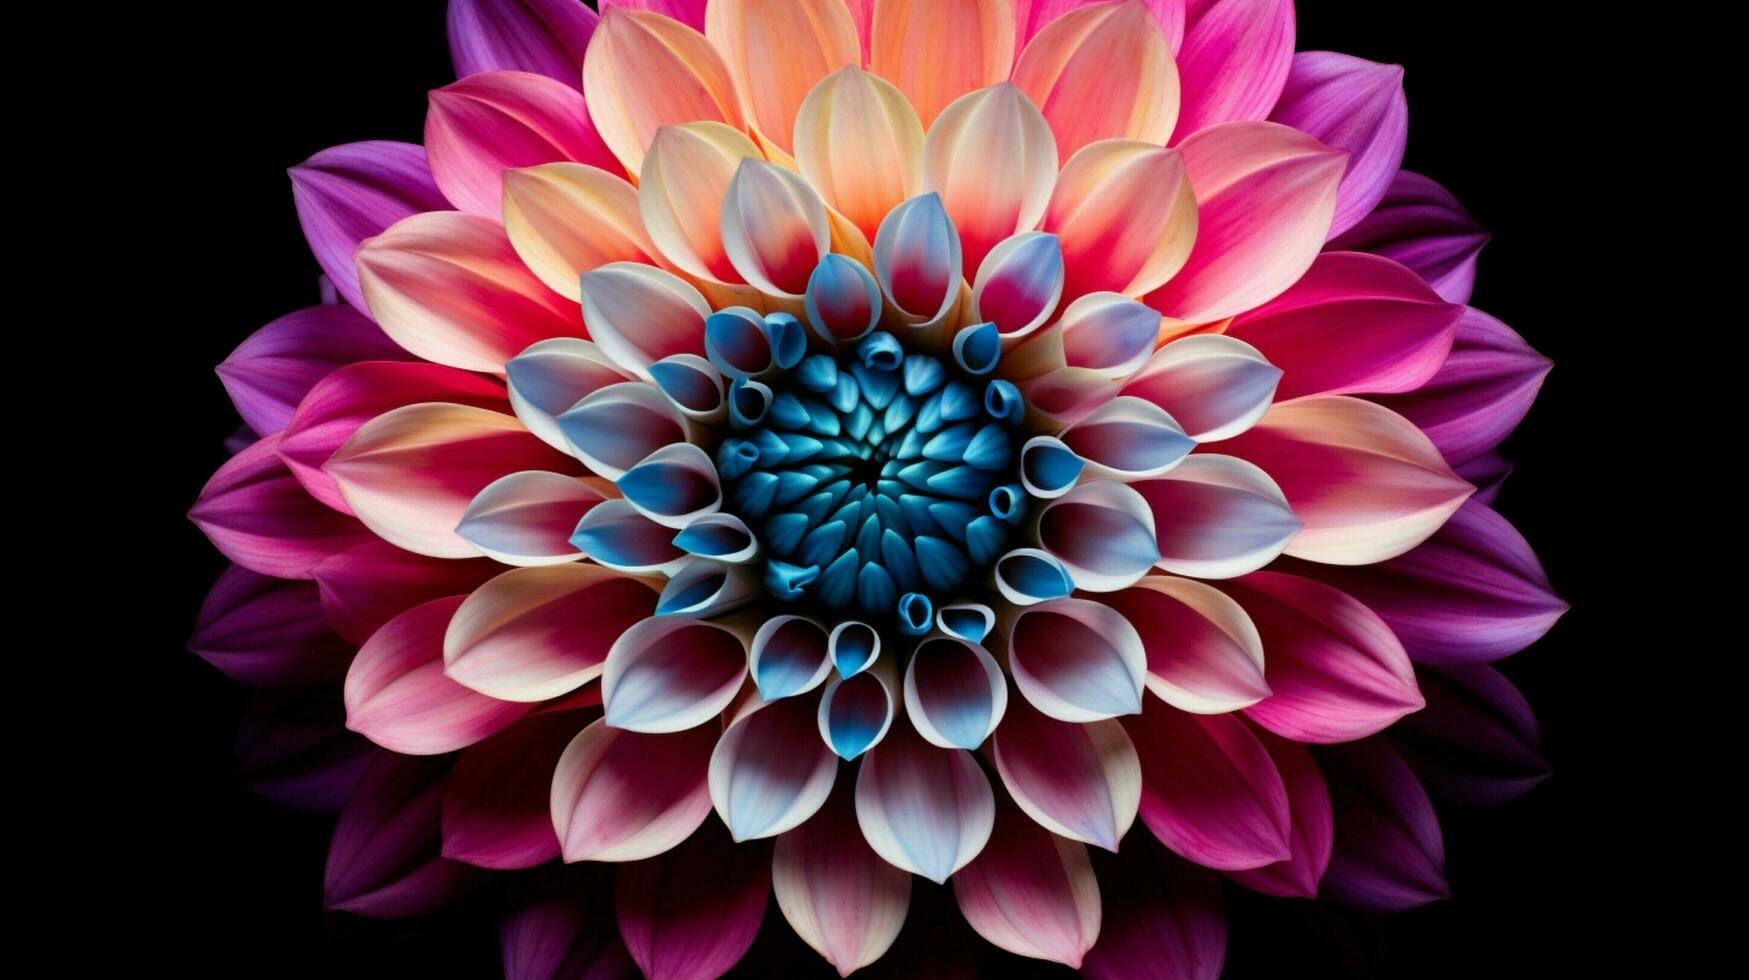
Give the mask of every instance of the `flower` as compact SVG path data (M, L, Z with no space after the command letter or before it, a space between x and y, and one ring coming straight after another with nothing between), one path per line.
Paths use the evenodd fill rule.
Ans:
M450 41L460 80L432 93L423 146L376 141L331 148L292 170L294 198L331 301L267 324L218 369L253 439L208 482L190 515L233 563L203 607L192 648L230 675L267 688L242 751L248 778L288 803L342 809L325 876L329 905L372 916L412 915L515 868L503 938L512 975L541 978L590 967L670 978L719 976L753 946L771 894L800 938L843 975L957 927L914 876L948 886L965 924L994 946L1105 976L1215 976L1226 948L1220 883L1389 911L1445 896L1443 844L1430 798L1498 803L1545 774L1529 707L1489 664L1540 638L1564 611L1523 538L1487 504L1504 467L1495 449L1528 410L1549 365L1505 325L1466 305L1484 234L1442 187L1399 168L1407 130L1400 69L1328 52L1295 52L1289 0L604 0L601 17L573 0L451 0ZM336 682L351 733L340 732L319 685Z

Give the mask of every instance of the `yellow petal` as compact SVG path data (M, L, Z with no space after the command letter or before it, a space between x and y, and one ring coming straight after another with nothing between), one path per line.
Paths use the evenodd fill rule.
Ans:
M694 122L662 127L652 140L640 177L638 193L640 214L651 242L669 262L686 273L710 281L734 284L743 282L724 250L719 220L722 201L742 159L761 159L758 149L744 133L718 122Z
M1065 300L1100 290L1139 297L1167 282L1184 265L1194 244L1198 225L1196 200L1180 153L1142 141L1112 139L1086 145L1067 161L1058 177L1042 227L1058 235L1065 261Z
M579 275L614 260L654 264L655 250L643 228L636 189L621 177L591 166L572 163L556 163L504 172L503 211L507 236L524 262L548 287L574 301L580 300Z
M830 206L854 223L871 240L888 211L921 189L924 132L915 110L900 91L889 82L852 65L823 78L805 98L797 114L793 135L794 154L801 172Z
M757 129L786 152L790 151L793 128L798 108L813 86L823 77L842 66L861 64L860 44L850 13L840 0L712 0L706 11L706 35L721 53Z
M977 269L991 248L1014 233L1034 229L1045 214L1056 177L1058 158L1049 125L1036 107L1013 83L1005 82L967 94L946 108L930 129L924 145L926 189L938 191L962 241L965 268Z
M739 96L731 76L715 48L702 34L671 18L645 11L613 7L603 14L588 49L583 71L584 94L598 133L631 174L641 172L646 148L663 125L704 120L720 121L739 129L746 127Z
M1012 79L1040 108L1055 134L1060 156L1066 158L1092 141L1121 137L1164 146L1178 116L1179 82L1167 42L1150 10L1139 0L1122 3L1096 4L1072 10L1046 25L1022 52Z
M1005 80L1012 66L1015 48L1015 21L1013 0L876 0L870 30L870 69L894 83L907 96L927 128L950 102L969 92Z

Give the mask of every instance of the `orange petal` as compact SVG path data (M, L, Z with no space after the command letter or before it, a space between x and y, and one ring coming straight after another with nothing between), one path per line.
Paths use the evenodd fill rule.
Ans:
M1013 0L876 0L870 28L870 68L894 83L917 109L926 128L950 102L971 91L1007 79L1016 49Z
M604 13L589 46L583 71L584 93L597 130L614 154L634 175L642 170L645 151L659 128L668 124L713 120L745 128L740 99L729 70L705 36L678 21L650 12L614 7Z
M924 144L926 189L938 191L961 238L965 268L977 269L991 248L1014 233L1033 229L1044 216L1056 177L1058 157L1049 124L1027 96L1012 83L1005 82L967 94L945 109L930 130Z
M574 301L580 300L579 275L614 260L654 264L655 249L646 235L639 212L637 190L623 178L592 166L570 163L556 163L505 172L503 210L507 236L526 266L550 288Z
M1197 204L1182 157L1176 150L1130 140L1105 140L1087 145L1070 158L1059 175L1041 227L1058 235L1065 263L1065 300L1097 291L1111 291L1137 298L1166 283L1181 269L1191 252L1198 229Z
M790 153L793 128L799 106L818 81L841 66L861 64L860 43L849 11L840 0L715 0L707 7L705 33L721 54L759 131L783 150Z
M806 96L795 118L793 146L799 169L827 203L872 239L888 211L921 190L924 132L915 110L900 91L888 81L855 67L846 67L822 79Z
M1152 13L1141 0L1096 4L1074 9L1046 25L1025 48L1014 71L1013 80L1038 105L1054 131L1060 155L1066 158L1088 143L1107 138L1127 138L1163 146L1171 134L1178 112L1178 77L1166 39Z
M662 127L651 141L641 174L638 193L640 213L649 238L664 257L680 270L707 281L736 284L743 282L724 249L718 217L732 178L743 159L763 159L755 145L744 133L718 122L694 122Z

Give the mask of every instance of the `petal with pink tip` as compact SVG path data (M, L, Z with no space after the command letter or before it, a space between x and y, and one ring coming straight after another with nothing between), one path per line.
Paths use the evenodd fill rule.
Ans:
M598 0L598 6L603 10L617 8L650 12L670 18L701 32L705 30L708 0Z
M1148 712L1124 722L1141 759L1142 781L1140 817L1156 837L1171 850L1206 867L1227 870L1254 868L1290 858L1290 806L1286 787L1275 763L1254 734L1234 715L1192 715L1164 705L1150 705Z
M1010 72L1016 48L1012 0L880 0L875 6L870 27L870 69L895 84L916 109L924 126L930 128L949 103L975 89L1001 82Z
M1406 718L1390 732L1390 740L1434 798L1469 806L1496 806L1523 795L1549 775L1551 769L1542 751L1539 724L1529 704L1513 684L1494 668L1482 665L1470 667L1426 668L1417 672L1420 686L1428 707Z
M1056 182L1041 227L1059 236L1067 269L1065 296L1071 298L1106 290L1139 298L1166 283L1184 266L1192 251L1198 228L1197 202L1181 153L1148 143L1113 139L1090 143L1069 156Z
M629 627L651 615L656 594L649 584L590 564L572 563L563 565L513 569L493 579L471 594L452 620L444 642L445 671L452 679L489 696L511 701L534 702L560 696L599 676L611 646Z
M561 429L556 418L599 389L630 380L630 376L593 342L577 338L561 337L539 342L524 350L505 365L511 407L528 429L550 445L565 452L573 452L574 448Z
M1291 820L1288 859L1253 869L1229 871L1228 876L1245 887L1266 894L1281 897L1312 899L1318 897L1319 885L1330 861L1334 830L1330 795L1322 774L1308 749L1297 742L1260 730L1254 733L1274 762L1287 790Z
M450 52L458 77L493 71L511 70L535 73L558 80L574 89L579 88L584 55L598 20L596 12L576 0L456 0L448 6L447 30Z
M1269 410L1283 371L1269 362L1263 354L1245 342L1219 334L1200 334L1180 338L1159 349L1123 387L1123 393L1150 401L1166 410L1193 440L1205 443L1228 439L1249 429Z
M1443 301L1411 271L1387 259L1363 253L1327 252L1320 254L1300 280L1269 303L1234 318L1225 335L1250 343L1285 374L1275 396L1282 401L1315 394L1407 392L1420 388L1436 375L1450 354L1463 308Z
M1440 824L1428 796L1407 765L1382 739L1323 749L1317 757L1327 779L1335 817L1336 835L1332 857L1323 884L1323 895L1338 902L1373 911L1401 911L1451 896L1444 874L1445 852Z
M1041 826L1055 834L1115 852L1137 815L1141 791L1141 771L1134 746L1120 724L1113 719L1077 725L1052 719L1023 704L1017 704L993 739L992 756L1002 781L1019 807Z
M426 360L474 371L503 373L505 362L539 339L581 333L578 305L549 290L523 264L495 219L456 212L434 212L408 217L358 247L357 260L362 291L372 316L399 345Z
M403 612L430 600L469 593L504 569L486 557L462 560L433 558L406 551L372 535L368 540L327 558L313 567L312 574L320 593L322 612L337 633L354 643L363 644L386 622Z
M800 175L777 165L753 159L742 159L723 197L720 212L720 233L724 254L742 280L768 294L798 299L805 291L812 272L830 247L830 228L824 205Z
M1281 488L1259 467L1243 460L1214 453L1198 453L1189 457L1162 477L1130 484L1146 501L1155 515L1159 567L1176 574L1208 579L1231 578L1257 570L1277 558L1302 529Z
M708 824L674 850L618 869L615 881L615 903L620 932L631 955L648 980L714 980L735 965L754 942L766 909L771 887L770 848L730 841L714 824ZM710 888L699 888L701 869L709 869Z
M1010 672L1021 694L1044 714L1062 721L1082 723L1141 712L1146 655L1139 633L1119 612L1101 603L1067 597L1024 607L1013 618L1008 632Z
M1450 354L1436 373L1418 389L1375 399L1416 424L1454 465L1469 462L1501 443L1527 414L1553 364L1504 323L1474 308L1463 307Z
M444 675L443 635L464 597L456 596L431 601L403 612L377 631L362 647L347 674L344 692L348 728L393 751L413 755L437 755L469 746L508 727L529 712L529 705L498 700L478 693Z
M913 728L927 741L942 748L977 749L1001 722L1008 705L1007 683L996 660L982 646L952 636L927 638L914 652L906 669L902 693Z
M881 222L873 247L874 274L888 300L904 315L919 322L935 323L951 312L959 298L962 264L961 240L937 192L913 197L893 209Z
M1219 980L1227 946L1226 912L1219 876L1143 840L1136 841L1137 854L1127 850L1116 858L1095 854L1095 867L1106 902L1099 940L1087 954L1081 972L1093 980L1128 980L1139 977L1158 977L1176 980Z
M659 14L615 5L605 11L585 58L582 90L600 136L627 171L637 176L643 169L646 151L661 126L706 120L719 121L737 129L744 127L740 95L718 52L698 30Z
M1239 604L1210 586L1194 580L1150 574L1133 587L1104 597L1104 601L1136 626L1147 654L1147 689L1175 708L1198 715L1231 712L1254 704L1268 696L1262 640Z
M339 816L328 851L323 883L324 906L377 918L404 918L430 913L455 898L474 880L475 872L466 865L441 857L441 805L451 761L382 753L368 766Z
M274 433L285 429L301 400L320 381L339 368L357 361L411 359L373 323L350 306L332 304L306 308L276 319L249 336L215 370L245 424L257 433Z
M1054 961L1076 969L1099 934L1102 912L1099 888L1084 844L1053 835L1009 803L999 807L1000 828L976 859L954 878L954 894L967 923L992 944L1019 955Z
M1474 488L1453 473L1428 438L1404 418L1379 405L1346 396L1314 396L1274 407L1253 428L1223 445L1224 451L1262 467L1278 484L1303 527L1285 550L1289 555L1323 563L1345 565L1370 564L1400 555L1425 540L1461 506Z
M908 725L900 725L864 757L857 776L855 798L858 821L866 841L888 864L941 883L972 861L988 842L994 822L995 799L986 777L972 756L964 750L936 748L923 741Z
M1236 120L1264 120L1277 102L1288 79L1293 56L1296 25L1292 0L1211 0L1188 9L1183 43L1175 54L1181 83L1181 107L1174 138L1179 141L1209 126Z
M1287 82L1269 119L1305 132L1329 146L1350 153L1350 163L1340 185L1330 234L1331 238L1354 226L1382 200L1401 166L1407 137L1407 105L1402 86L1403 68L1398 65L1384 65L1336 52L1312 51L1294 54Z
M1172 132L1179 112L1179 82L1168 42L1148 6L1138 0L1120 4L1091 4L1068 11L1045 24L1021 52L1013 73L1014 82L1032 99L1052 126L1060 158L1066 159L1086 145L1102 139L1119 138L1163 146Z
M1468 303L1474 285L1477 257L1490 236L1443 186L1420 174L1404 170L1398 172L1379 205L1355 226L1329 242L1330 249L1368 252L1388 257L1417 272L1446 302Z
M367 310L353 256L362 242L383 232L402 219L421 212L446 210L450 205L432 178L423 146L391 141L367 141L326 148L288 171L299 220L314 257L337 291L355 310Z
M773 856L772 883L779 908L798 936L844 975L876 961L893 944L905 920L911 892L911 875L885 862L865 842L857 825L852 789L847 785L839 787L821 810L809 821L777 838Z
M503 216L507 238L530 270L549 288L573 301L580 301L579 275L610 262L624 261L653 264L656 251L643 228L636 188L615 173L580 163L558 162L520 169L506 169L503 174Z
M967 93L944 108L929 128L923 145L925 186L938 194L959 233L966 267L977 268L995 245L1016 233L1035 228L1044 215L1056 177L1058 156L1050 125L1025 93L1012 83L1006 82Z
M306 492L278 456L279 435L267 436L226 461L208 480L188 515L220 552L235 563L256 572L280 578L309 578L314 565L371 537L370 532L354 518L327 508Z
M662 269L631 262L614 262L585 273L581 279L583 316L596 346L621 368L648 380L650 364L676 353L703 354L703 322L711 310L698 290L677 276Z
M801 173L830 205L872 239L889 211L921 191L924 132L915 111L893 83L851 65L827 76L814 86L798 109L794 129L794 153Z
M1063 255L1054 235L1030 231L1016 234L999 243L986 255L975 276L972 295L976 320L996 323L997 330L1006 337L1020 337L1037 330L1051 317L1063 293L1064 269Z
M707 7L705 33L717 48L746 103L753 125L783 151L792 152L791 138L799 108L817 82L842 66L861 64L861 47L854 23L842 0L795 0L776 4L763 0L718 0ZM782 56L773 56L772 44L780 38Z
M1375 613L1350 596L1315 581L1276 572L1259 572L1220 585L1250 616L1268 653L1267 678L1273 693L1269 698L1245 710L1247 717L1280 736L1303 742L1325 743L1351 741L1377 732L1424 705L1407 655L1387 625Z
M709 770L710 795L717 813L737 842L778 835L806 821L827 799L836 777L838 757L818 738L816 704L809 698L789 698L752 707L726 728L712 755Z
M335 479L349 507L365 525L387 541L407 550L435 557L472 557L479 552L455 532L469 504L485 487L504 475L523 469L572 469L576 464L531 435L516 419L498 412L466 405L424 403L396 409L365 424L331 457L323 469Z
M468 76L431 92L423 137L436 183L459 210L495 218L501 217L505 170L565 161L612 169L617 163L592 125L581 93L575 87L542 75L519 71L496 71Z
M1196 241L1182 269L1164 286L1147 295L1147 302L1168 316L1193 324L1215 321L1255 307L1272 299L1301 277L1319 251L1327 234L1347 156L1287 126L1264 122L1225 123L1196 133L1179 145L1199 210Z
M641 621L621 634L608 654L601 677L606 722L614 728L651 734L682 731L715 719L733 701L746 675L747 657L745 648L733 632L717 623L681 616L657 616Z
M333 633L323 614L318 592L311 583L264 576L234 564L222 573L202 604L188 648L231 678L256 686L300 685L342 677L354 652L352 646Z
M574 737L559 759L551 781L550 826L556 828L566 862L591 861L619 862L643 860L671 850L695 832L712 811L705 773L719 733L713 726L701 726L674 734L652 735L616 729L599 718Z
M587 716L577 711L559 711L526 718L503 731L462 751L452 771L442 808L443 856L492 869L520 869L542 864L560 855L560 843L554 829L549 800L555 765Z
M731 126L715 122L694 122L664 126L653 135L639 178L639 209L645 228L657 250L679 270L703 280L733 284L743 282L727 251L721 222L708 219L720 215L735 176L744 160L761 160L758 148L745 134Z
M545 471L532 470L510 474L488 485L471 501L456 528L457 534L488 556L510 565L542 565L574 561L584 557L569 541L578 522L590 508L606 499L601 490L582 479Z
M1110 480L1098 480L1080 483L1066 493L1038 506L1038 538L1043 549L1060 561L1077 588L1095 592L1109 592L1129 586L1146 574L1160 558L1153 512L1147 501L1130 486Z

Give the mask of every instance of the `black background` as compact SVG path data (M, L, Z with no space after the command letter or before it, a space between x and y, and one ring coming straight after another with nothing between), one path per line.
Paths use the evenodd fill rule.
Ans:
M163 951L179 976L494 976L499 967L492 919L475 906L414 923L376 923L321 910L322 865L333 817L289 812L248 793L234 776L230 741L247 692L182 649L201 599L224 562L182 515L224 455L221 444L237 423L211 367L259 324L316 301L317 268L302 242L284 170L328 145L376 137L420 141L426 91L451 80L441 4L309 0L295 5L226 4L222 13L165 22L172 54L151 83L160 129L134 151L153 164L149 189L175 207L157 216L178 240L143 261L162 265L159 296L175 297L150 407L174 420L169 439L152 442L148 490L155 564L146 611L130 623L122 695L135 717L125 723L124 769L139 785L126 795L128 850L145 863L137 871L105 873L114 915L139 931L138 948ZM1495 236L1483 254L1474 304L1511 324L1557 365L1528 421L1503 448L1518 464L1498 503L1537 548L1556 588L1575 608L1542 643L1501 665L1536 707L1555 774L1523 799L1495 811L1442 811L1453 900L1387 918L1330 913L1233 891L1228 976L1527 976L1580 971L1602 954L1624 969L1617 910L1634 905L1631 817L1613 785L1618 772L1655 791L1661 783L1615 727L1614 659L1627 641L1611 573L1598 551L1594 496L1608 488L1593 468L1609 435L1602 393L1611 382L1598 340L1597 271L1610 244L1597 214L1595 176L1602 41L1539 5L1488 0L1436 6L1387 0L1301 1L1298 49L1332 49L1406 66L1412 132L1405 166L1444 182ZM993 973L1056 975L1012 958L991 957Z

